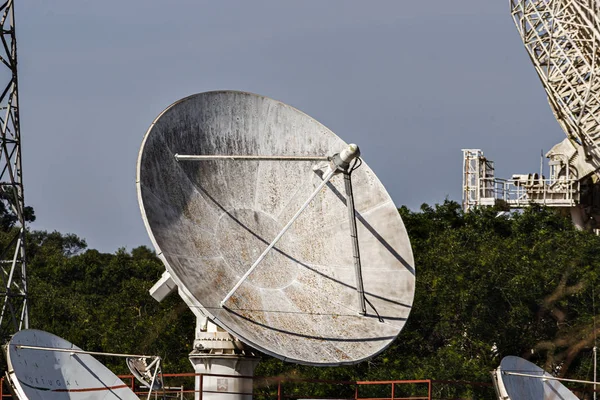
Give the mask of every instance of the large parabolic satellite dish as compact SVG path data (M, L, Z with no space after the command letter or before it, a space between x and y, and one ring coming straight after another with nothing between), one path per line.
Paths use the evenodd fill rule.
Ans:
M81 349L66 340L47 332L32 329L19 331L11 338L6 350L6 356L8 367L8 377L19 399L38 400L65 400L70 399L85 400L93 400L97 399L110 400L114 399L131 400L140 400L130 388L107 368L89 354L78 353Z
M252 347L280 358L304 364L325 365L351 364L370 357L386 348L398 335L409 315L414 295L415 273L412 251L403 223L391 198L370 168L355 157L359 152L317 121L294 108L266 97L234 90L196 94L176 102L159 115L146 134L139 154L137 175L138 195L143 217L151 239L171 276L185 296L209 318ZM332 163L327 159L341 156L351 164L346 173L332 174ZM353 240L352 227L355 221L358 241ZM270 252L266 250L280 237ZM353 196L348 197L348 183Z

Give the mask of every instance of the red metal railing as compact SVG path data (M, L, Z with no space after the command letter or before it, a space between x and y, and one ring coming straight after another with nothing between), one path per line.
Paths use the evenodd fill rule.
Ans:
M389 381L357 381L356 384L355 396L355 400L425 400L432 400L432 380L391 380ZM391 397L385 398L377 397L379 398L367 398L359 397L359 387L362 385L391 385ZM396 385L414 385L417 384L427 384L427 396L396 397Z
M228 393L283 400L300 398L307 399L323 398L322 395L318 397L304 391L288 393L285 386L290 385L311 384L313 388L323 385L328 385L344 389L352 395L343 397L338 394L326 397L344 398L351 400L431 400L432 380L400 380L378 381L343 381L308 379L299 379L279 377L261 377L209 374L182 373L184 374L163 374L163 380L166 387L164 394L183 396L187 394L196 393L195 389L187 389L184 385L176 388L169 388L169 382L175 378L199 378L199 387L204 387L204 377L248 379L253 381L253 392L244 393L227 391L221 393ZM388 392L392 396L361 396L361 388L380 386L388 387ZM144 397L148 394L147 390L135 390L135 378L130 375L118 376L127 383L138 396ZM412 389L423 394L415 395L397 395L397 387L402 386L416 386L421 386L421 389ZM209 393L206 389L198 393L201 400L203 393ZM270 395L269 388L274 393Z
M165 385L165 390L159 390L158 395L164 394L181 399L193 399L196 394L195 385L195 379L199 380L199 387L204 388L205 377L247 379L252 381L251 392L243 393L229 391L217 392L224 393L246 395L266 400L273 400L316 399L331 398L353 400L433 400L433 386L436 385L436 397L441 398L438 385L455 385L463 387L491 386L491 384L479 382L420 380L353 381L342 381L307 379L300 379L284 377L260 377L206 374L183 373L181 374L163 374L163 381ZM148 395L148 388L140 388L132 374L118 376L141 398L145 399ZM4 378L0 378L0 400L12 399ZM215 391L202 390L197 395L201 400L204 393L218 393ZM320 396L316 395L320 387Z
M5 386L4 384L5 379L6 378L2 377L0 379L0 400L7 399L12 399L12 397L9 391L5 390Z

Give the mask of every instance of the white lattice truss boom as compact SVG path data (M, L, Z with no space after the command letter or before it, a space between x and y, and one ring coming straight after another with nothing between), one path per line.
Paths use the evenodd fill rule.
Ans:
M600 160L600 80L599 75L600 38L599 7L596 0L510 0L512 16L530 57L547 93L550 104L557 119L569 138L584 148L596 160Z

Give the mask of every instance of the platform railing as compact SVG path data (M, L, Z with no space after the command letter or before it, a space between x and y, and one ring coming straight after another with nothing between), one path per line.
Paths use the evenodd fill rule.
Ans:
M253 381L253 393L242 393L230 391L223 391L219 393L227 394L245 395L249 398L270 400L318 399L377 400L431 400L432 386L431 380L399 380L377 381L345 381L289 378L285 377L259 377L213 374L204 374L185 373L181 374L163 374L163 381L166 389L155 392L157 399L164 395L169 398L186 399L192 399L196 394L193 378L199 377L200 387L203 387L205 377L248 379ZM120 378L131 387L134 392L141 398L146 398L148 394L147 388L136 388L136 382L132 375L121 375ZM220 392L201 390L196 398L202 399L204 394ZM184 383L187 378L187 387Z
M521 208L526 207L533 203L557 207L572 207L578 205L580 198L580 181L572 179L568 180L564 179L558 180L536 178L529 181L525 181L513 179L487 178L483 178L481 181L480 205L494 205L499 199L512 208Z
M183 400L202 399L205 394L214 393L205 390L197 392L195 388L195 380L197 376L201 385L206 377L220 377L225 378L248 379L253 381L253 388L251 393L236 393L231 391L217 392L215 393L246 395L248 399L259 400L289 400L312 399L361 400L460 400L455 391L448 392L441 389L448 386L460 389L482 387L490 388L483 397L477 396L476 398L494 399L492 384L485 382L447 381L437 381L428 379L416 380L353 381L345 381L291 378L287 377L260 377L208 374L184 373L180 374L163 374L163 381L166 389L152 392L150 399L176 399ZM148 388L142 387L132 375L119 375L120 379L129 386L140 399L148 399ZM0 378L0 400L12 399L4 378Z

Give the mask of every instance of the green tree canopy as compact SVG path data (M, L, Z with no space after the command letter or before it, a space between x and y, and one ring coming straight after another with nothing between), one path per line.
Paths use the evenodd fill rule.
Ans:
M478 381L490 383L490 373L507 354L521 356L561 376L592 379L591 351L597 336L594 319L598 294L598 272L600 268L600 238L592 233L577 231L568 219L550 209L532 206L518 213L506 214L492 208L484 208L465 214L458 203L448 200L434 207L424 204L417 213L404 207L399 210L407 228L415 256L417 283L413 307L406 326L392 346L371 360L352 367L337 368L326 371L284 364L275 360L264 361L259 367L261 372L273 374L279 371L294 376L342 379L423 379Z
M423 205L419 211L400 208L413 247L417 274L415 301L408 322L396 341L383 353L366 362L354 366L335 368L316 368L288 364L264 355L256 374L310 378L349 380L386 379L433 379L490 382L489 374L505 355L520 355L561 376L583 379L592 378L591 348L595 345L598 332L595 321L599 292L600 238L592 233L576 231L569 220L550 209L532 206L518 213L498 213L494 208L484 208L465 214L457 203L449 200L434 206ZM144 247L107 254L87 248L85 241L74 235L33 231L28 234L30 314L31 326L57 334L88 350L112 352L156 354L165 358L165 372L192 372L187 356L193 341L195 321L193 315L175 294L159 304L149 296L148 291L165 269L152 250ZM117 373L127 372L122 360L101 360Z
M149 289L160 277L165 268L151 250L142 246L128 252L122 248L113 254L100 253L96 250L86 249L86 242L74 235L64 235L57 232L48 233L36 231L29 235L28 249L30 253L29 264L30 327L48 331L62 337L87 350L133 354L161 355L166 371L187 372L192 369L187 357L191 349L195 324L195 318L178 296L170 296L160 304L149 295ZM107 366L117 373L129 373L122 359L101 359Z

